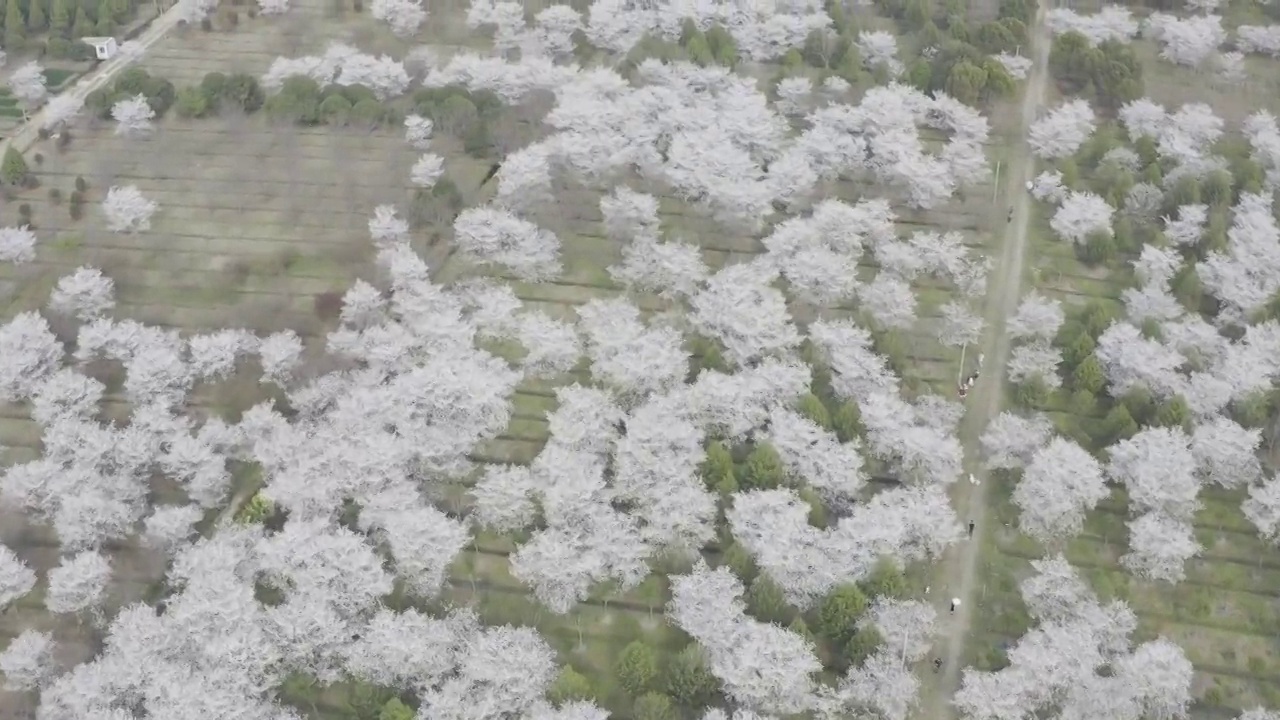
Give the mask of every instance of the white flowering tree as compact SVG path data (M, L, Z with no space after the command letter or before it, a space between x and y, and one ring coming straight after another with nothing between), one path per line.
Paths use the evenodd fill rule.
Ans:
M394 34L400 37L409 37L416 33L426 19L427 13L419 0L372 0L370 7L370 13L373 18L386 23L391 29Z
M37 239L35 232L27 224L17 227L10 227L0 228L0 262L10 262L16 264L21 264L33 261L36 256L35 248Z
M1112 220L1115 211L1103 198L1090 192L1069 192L1063 200L1050 221L1050 227L1059 237L1075 244L1084 244L1093 233L1109 236L1113 235Z
M454 223L455 238L461 256L474 262L504 267L519 277L533 280L555 276L561 271L559 256L560 241L554 234L501 208L493 207L469 208L459 214Z
M0 545L0 609L3 609L32 590L36 583L36 575L11 549L4 545Z
M0 671L5 675L5 689L14 692L36 689L48 678L56 672L54 653L55 643L52 634L28 628L12 639L0 656Z
M154 123L155 113L145 95L139 94L132 97L119 100L112 106L111 115L117 124L114 132L118 136L130 138L141 138L150 135L154 130Z
M141 232L149 230L152 217L158 209L158 204L154 201L147 199L135 185L112 186L103 201L102 206L109 231L117 233Z
M62 93L51 98L43 109L42 113L44 130L55 132L74 123L79 117L84 105L84 97L76 93Z
M1043 414L1025 417L1006 411L1001 413L988 424L980 439L988 467L998 469L1015 469L1024 467L1037 453L1049 443L1053 430L1051 422Z
M96 607L103 600L112 571L110 564L106 557L96 551L86 551L65 559L60 565L48 573L48 588L45 599L46 607L53 613L76 613Z
M1052 159L1068 157L1074 154L1093 133L1096 128L1096 119L1092 109L1087 101L1079 98L1069 101L1055 108L1033 123L1028 130L1028 143L1037 156L1044 159Z
M48 306L51 311L58 314L75 317L82 321L90 321L102 316L115 307L114 282L97 269L85 266L78 269L73 273L60 279L51 294Z
M1020 508L1019 523L1024 533L1044 543L1054 543L1070 538L1082 530L1086 513L1110 494L1101 466L1088 452L1072 441L1061 438L1057 438L1033 453L1013 493L1013 503Z
M432 188L443 174L443 157L430 153L425 153L414 164L411 169L410 180L414 185L424 188Z
M37 61L30 61L12 72L9 77L8 83L10 91L15 98L20 102L25 118L28 113L36 108L44 101L48 94L46 80L43 69Z

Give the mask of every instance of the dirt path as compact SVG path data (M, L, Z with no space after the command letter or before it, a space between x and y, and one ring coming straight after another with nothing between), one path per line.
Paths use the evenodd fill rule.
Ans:
M1000 256L990 278L985 317L987 326L982 349L984 370L968 401L969 407L959 432L966 449L967 464L981 484L974 485L963 479L954 490L954 501L962 523L974 522L978 529L975 539L963 542L945 557L929 598L939 608L942 630L934 653L945 661L941 675L926 677L919 717L929 720L950 720L955 712L950 700L959 685L966 641L974 613L982 612L979 576L981 536L988 529L985 524L987 483L983 482L986 473L979 468L978 438L989 421L1000 412L1005 370L1011 343L1004 329L1007 318L1015 312L1021 296L1021 283L1026 264L1030 215L1030 197L1024 186L1034 177L1035 161L1025 143L1026 132L1045 100L1048 77L1049 34L1045 25L1043 3L1030 29L1035 50L1021 109L1021 140L1012 148L1004 178L1004 198L1013 204L1013 216L1006 228ZM950 598L960 598L961 605L949 615ZM996 207L993 212L1003 216L1006 208Z

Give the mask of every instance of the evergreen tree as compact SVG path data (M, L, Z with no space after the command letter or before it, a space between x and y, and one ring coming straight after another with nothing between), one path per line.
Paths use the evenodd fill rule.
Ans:
M884 559L877 562L869 576L862 583L862 587L866 596L897 598L904 597L907 592L907 582L902 570L891 561Z
M1077 365L1072 375L1073 383L1076 388L1095 394L1101 391L1105 384L1106 380L1103 370L1095 355L1090 354Z
M65 37L70 33L73 17L73 0L53 0L50 18L50 29L62 36Z
M30 0L28 8L28 14L26 26L29 31L38 33L43 31L48 28L48 20L45 11L43 0Z
M695 643L691 643L678 653L667 665L664 671L665 688L667 693L678 702L690 708L702 708L710 704L719 688L718 681L708 668L703 650Z
M714 59L710 48L704 35L695 29L694 33L689 39L685 47L687 53L691 62L702 67L712 64Z
M1183 427L1190 419L1190 412L1186 402L1181 396L1175 396L1160 405L1155 413L1155 424L1164 427Z
M954 65L948 75L945 87L946 92L954 98L970 105L976 104L981 97L987 82L987 73L984 69L965 60L962 60Z
M724 551L722 557L722 564L727 567L745 584L751 584L758 572L751 554L737 543L731 543Z
M863 429L860 416L860 409L854 401L850 400L842 404L838 409L832 421L838 439L842 442L847 442L860 436Z
M638 698L635 703L633 710L633 717L637 720L675 720L678 716L670 698L662 693L650 692Z
M25 30L25 21L18 0L9 0L7 4L5 19L4 46L7 52L14 54L21 48L26 39Z
M728 449L720 442L714 442L707 449L706 456L701 467L701 475L709 489L717 490L723 487L727 488L736 487L736 482L732 457Z
M739 58L736 43L731 34L724 28L718 25L713 25L704 35L707 45L717 64L731 68L736 66Z
M3 159L0 163L0 180L9 184L18 184L24 179L28 172L28 168L22 155L17 149L10 146L6 150ZM10 2L16 4L16 0Z
M659 662L654 649L639 640L630 643L622 651L615 666L615 674L622 688L634 698L638 698L648 692L658 678L659 672Z
M739 485L746 489L773 489L781 485L786 473L777 452L767 442L758 445L749 455L744 465L742 476L739 480Z
M823 428L828 430L832 430L832 420L829 412L818 397L810 393L802 397L798 406L799 413Z
M378 716L378 720L414 720L415 712L412 708L406 705L398 698L393 697L385 704L381 708Z
M819 634L833 644L839 647L848 642L857 630L856 625L857 621L866 610L867 600L861 589L851 583L837 587L825 598L819 607L817 615Z
M883 641L881 636L873 625L857 630L840 649L840 658L846 666L854 666L859 665L879 648Z
M790 610L782 590L778 585L765 575L758 575L751 584L746 594L747 607L757 619L766 622L782 624L786 622L790 614Z
M93 23L82 4L76 8L76 13L71 32L72 37L78 39L93 34Z
M111 0L101 0L98 6L97 13L97 20L94 32L100 36L111 36L115 28L115 24L112 15Z

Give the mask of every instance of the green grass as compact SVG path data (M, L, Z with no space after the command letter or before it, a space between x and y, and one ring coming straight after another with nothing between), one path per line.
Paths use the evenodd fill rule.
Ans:
M42 72L45 78L47 87L51 89L59 88L64 82L78 74L77 72L60 69L50 69L46 68Z

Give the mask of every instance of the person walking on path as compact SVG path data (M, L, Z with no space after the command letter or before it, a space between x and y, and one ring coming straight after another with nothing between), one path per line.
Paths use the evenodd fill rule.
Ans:
M975 528L975 524L973 521L969 521L968 526L968 537L972 538Z

